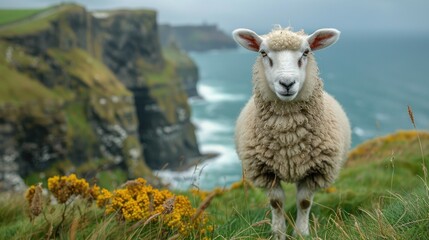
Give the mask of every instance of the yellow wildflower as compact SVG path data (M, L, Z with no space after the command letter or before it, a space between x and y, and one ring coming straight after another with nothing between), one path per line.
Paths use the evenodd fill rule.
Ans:
M77 196L79 195L85 198L88 194L89 186L85 179L78 179L74 173L70 175L61 177L57 176L52 177L48 179L48 188L58 201L60 203L65 203L73 195Z
M106 207L105 214L117 212L121 218L127 221L136 221L140 220L153 221L157 221L172 231L177 231L183 236L188 236L192 230L197 230L202 236L208 231L198 231L202 228L204 228L207 222L207 218L205 214L196 215L196 209L192 207L189 199L184 196L176 196L168 190L158 190L147 184L143 178L130 181L124 184L123 188L115 190L111 193L103 189L97 199L97 205Z
M34 185L31 186L26 190L25 197L29 205L30 205L34 196L35 192L35 190L36 186Z
M96 203L98 207L103 207L107 205L110 200L112 196L112 192L111 194L107 189L102 188L101 193L97 196L96 201Z
M90 200L97 200L99 195L100 195L100 187L95 184L88 190L88 194L87 194Z

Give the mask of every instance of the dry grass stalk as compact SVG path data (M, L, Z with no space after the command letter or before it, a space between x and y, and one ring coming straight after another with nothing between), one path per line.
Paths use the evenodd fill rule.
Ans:
M354 225L356 229L359 234L360 238L364 240L368 239L365 235L360 227L360 226L355 216L353 215L351 215L354 220Z
M341 224L336 221L335 220L331 218L330 220L331 220L340 231L344 236L345 237L348 239L352 239L347 233L341 225Z
M173 240L178 239L182 236L180 234L176 234L171 237L167 239L169 240Z
M76 235L79 224L79 220L78 218L74 218L70 227L69 235L69 239L71 240L75 240L76 239Z
M419 142L420 152L421 150L422 163L422 167L424 175L424 179L426 185L427 184L428 174L427 168L425 162L424 156L423 149L419 133L417 131L417 137ZM415 121L414 115L411 107L408 104L408 113L411 121L415 130L417 130L416 126ZM428 193L429 195L429 192Z
M199 206L191 221L193 221L199 218L199 217L205 210L210 204L214 197L219 194L217 191L214 191L210 193Z
M123 188L124 187L138 187L144 185L144 184L135 180L128 180L127 182L120 186Z
M270 224L271 221L269 219L266 219L262 220L252 224L251 226L253 227L262 226L260 225Z
M31 199L30 210L31 215L31 219L33 219L38 216L42 213L43 207L43 200L41 183L39 183L35 188L35 190L33 198Z
M171 197L165 200L165 202L163 204L164 209L162 213L163 214L167 214L171 213L174 209L174 205L176 200L176 196L172 196L174 197Z
M162 213L157 213L151 216L144 222L143 226L145 226L153 219L158 216L162 214L164 215L173 212L174 208L175 201L176 199L176 195L165 200L165 202L163 204L164 209Z
M392 191L393 186L393 182L395 170L394 159L395 161L395 156L393 150L391 156L390 160L392 168L391 180L390 183L390 188Z
M161 213L157 213L153 215L148 218L143 224L143 226L145 226L153 219L160 215L161 215ZM137 222L136 225L135 223L131 229L132 230L133 230L140 225L141 221Z
M408 113L411 121L414 127L415 129L416 127L416 126L413 112L411 107L408 105Z
M54 224L50 223L49 228L45 236L47 240L51 239L51 237L53 233L53 225Z
M320 224L318 218L312 213L311 215L313 220L313 224L312 225L313 231L315 234L314 238L316 239L320 239L320 237L318 235L318 231L320 228Z

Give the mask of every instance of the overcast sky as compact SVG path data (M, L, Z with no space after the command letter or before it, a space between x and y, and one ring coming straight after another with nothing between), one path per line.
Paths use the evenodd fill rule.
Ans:
M222 30L230 31L236 28L243 27L265 32L271 29L274 23L284 26L291 26L297 30L303 28L312 30L323 27L334 27L343 31L358 32L384 32L388 31L429 33L429 0L302 0L217 0L213 1L193 0L76 0L81 4L92 10L97 9L128 8L150 8L158 10L158 19L160 23L170 23L175 25L186 24L217 23ZM27 8L42 7L62 2L57 0L1 0L0 8Z

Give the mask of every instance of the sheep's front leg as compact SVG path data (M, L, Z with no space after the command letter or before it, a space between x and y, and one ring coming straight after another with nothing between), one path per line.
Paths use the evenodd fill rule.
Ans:
M305 236L309 235L309 217L310 211L312 204L315 191L315 190L310 189L305 183L299 183L295 186L297 186L297 211L296 226L294 234L295 235L299 234Z
M279 183L274 186L268 190L268 195L270 202L272 213L272 229L274 237L274 239L279 240L284 240L286 236L286 228L285 219L283 213L283 207L285 199L285 195L283 190L281 187L280 183Z

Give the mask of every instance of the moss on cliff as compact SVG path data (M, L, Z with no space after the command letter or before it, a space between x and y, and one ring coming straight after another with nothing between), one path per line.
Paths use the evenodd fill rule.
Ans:
M168 46L164 47L162 52L165 59L173 63L178 68L191 68L195 67L195 64L191 58L184 52L181 49L180 50L176 44L173 43Z
M9 104L20 105L27 102L54 101L59 99L59 97L41 84L37 81L32 79L21 73L7 66L1 65L0 66L1 85L0 90L0 104L8 103Z
M177 68L174 62L166 60L163 68L159 69L160 70L148 68L145 65L142 69L142 74L146 80L145 83L150 90L149 92L151 97L156 101L160 109L164 114L167 120L170 124L174 124L179 122L179 115L177 111L182 108L186 113L186 118L188 118L190 114L190 110L189 106L187 102L188 97L185 91L184 91L177 72Z
M67 105L64 109L68 126L67 136L68 141L68 145L71 147L73 145L73 141L77 139L79 140L79 144L82 144L88 147L96 143L97 139L96 135L93 130L89 122L87 114L87 105L83 102L74 101L67 104Z
M56 60L63 70L67 72L72 77L79 80L85 88L90 89L96 94L103 95L130 96L131 94L116 78L112 72L103 64L89 55L88 53L81 49L75 48L69 51L65 51L57 49L49 49L48 54Z

